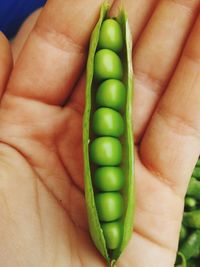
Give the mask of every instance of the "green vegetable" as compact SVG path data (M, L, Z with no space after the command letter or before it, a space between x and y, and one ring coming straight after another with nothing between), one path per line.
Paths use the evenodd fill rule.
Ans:
M178 252L176 262L175 267L186 267L187 266L185 256L180 252Z
M94 174L94 180L93 178L94 185L98 190L107 192L108 191L117 191L121 190L124 184L125 180L124 173L121 167L101 167L96 170Z
M109 223L105 223L101 225L103 231L104 237L105 235L106 244L108 249L115 249L120 245L122 238L123 233L123 229L122 225L120 221L116 221Z
M200 178L200 167L195 167L194 172L193 170L192 176L196 178Z
M118 219L122 216L123 212L123 199L120 193L114 192L108 192L104 193L99 193L95 195L95 201L97 209L98 215L99 215L99 219L104 222L110 222Z
M193 210L196 209L197 205L197 200L194 198L190 197L186 197L185 200L185 208L189 210Z
M115 109L119 111L125 107L126 99L126 89L124 85L121 81L112 79L108 79L110 80L107 80L102 83L101 84L97 90L96 98L96 102L98 106L107 107Z
M121 80L123 76L123 69L121 60L119 56L114 52L110 50L106 49L102 49L97 52L94 59L94 74L96 79L98 80L113 79L117 79Z
M188 232L186 227L182 225L181 224L180 237L180 241L183 241L187 236Z
M109 7L106 3L102 7L100 17L91 37L87 68L86 91L86 102L83 123L84 174L85 188L85 195L90 233L93 240L100 253L104 256L109 266L114 266L116 261L126 246L133 232L134 198L134 163L132 121L132 96L133 84L132 61L132 47L131 38L126 15L122 10L116 19L112 19L108 18Z
M102 49L103 48L109 49L115 51L115 52L119 52L122 50L123 44L123 37L121 28L119 23L116 21L112 19L107 19L102 23L99 39L98 47Z
M185 201L185 210L182 224L180 232L179 248L180 250L177 256L177 260L175 266L178 267L199 267L200 265L200 208L199 202L200 198L200 182L195 177L191 177L186 196ZM200 159L198 159L196 166L193 172L193 175L198 176L197 167L200 167Z
M200 180L199 182L196 178L192 177L190 181L189 186L187 191L187 195L195 198L196 200L200 200Z
M120 142L117 138L111 137L99 137L95 139L94 140L91 144L90 149L90 156L92 161L98 165L109 166L115 166L121 163L122 157L122 147Z
M187 260L194 256L195 255L199 254L200 248L200 232L199 230L195 230L185 241L180 248L180 252L185 256L186 260Z
M124 122L121 114L118 112L112 109L108 108L100 108L94 113L92 125L94 133L95 133L98 135L107 136L120 137L124 132Z
M196 166L200 167L200 159L198 159Z
M183 220L183 224L188 227L198 229L200 229L200 210L194 210L196 211L184 212Z

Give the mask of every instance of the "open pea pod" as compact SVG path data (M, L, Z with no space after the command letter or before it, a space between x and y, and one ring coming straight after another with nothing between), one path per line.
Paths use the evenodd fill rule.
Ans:
M94 114L99 106L96 101L96 95L100 85L100 81L94 76L95 68L95 56L99 49L99 41L102 25L108 18L109 5L105 2L101 8L100 16L91 36L87 67L86 92L86 100L83 124L83 138L84 170L85 195L90 233L96 247L106 260L109 266L115 266L115 263L126 246L133 232L133 221L135 201L134 200L134 151L132 125L132 106L133 84L132 57L132 43L126 14L122 9L117 18L112 18L120 27L122 35L123 45L121 50L116 53L107 49L103 51L113 55L112 59L116 59L121 62L123 72L112 70L117 75L123 73L120 80L126 90L124 106L119 110L109 110L109 117L115 121L115 118L122 118L122 120L117 119L115 123L111 124L114 130L113 137L109 130L106 132L107 127L101 127L102 119L98 120L98 116L108 114L105 109L100 113L95 115L100 126L96 125L96 129L93 124L94 118ZM122 172L124 176L123 186L116 192L106 192L107 196L110 194L117 196L116 201L124 203L121 209L120 219L119 217L116 225L120 225L121 236L118 245L113 247L113 240L108 240L105 235L107 223L102 226L102 222L105 211L103 210L101 214L97 208L96 196L104 187L102 180L97 183L102 188L98 189L94 186L94 174L97 169L102 167L97 176L103 173L104 175L103 179L109 176L109 172L105 172L106 168L110 168L111 161L113 162L113 168L117 176ZM106 162L107 153L103 158L104 149L102 145L100 152L95 149L94 141L98 139L100 145L102 140L107 142L109 148L107 152L112 154L114 158L109 162ZM110 145L117 144L119 149L115 151L110 151ZM106 213L108 218L110 215L111 224L113 223L112 218L113 209ZM108 235L116 234L116 228L107 231ZM109 136L98 138L102 131ZM117 163L119 153L122 159ZM99 197L97 202L101 204L101 198ZM109 101L109 96L103 100ZM123 127L118 125L123 121ZM118 138L114 135L122 134ZM98 136L95 131L100 132ZM101 82L105 82L105 77ZM105 37L102 42L107 40ZM122 131L118 129L124 128ZM108 167L102 166L98 165L105 165ZM111 141L114 143L109 143Z
M175 267L187 267L186 259L184 255L185 254L183 254L180 252L178 252L176 262Z

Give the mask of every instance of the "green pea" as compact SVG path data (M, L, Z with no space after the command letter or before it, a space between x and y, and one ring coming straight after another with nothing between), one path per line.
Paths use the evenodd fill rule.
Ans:
M99 50L95 55L94 62L94 75L98 80L113 79L117 79L121 80L123 76L123 69L121 61L119 56L114 52L110 50L106 49L101 49L103 50Z
M200 200L200 181L193 177L191 177L187 192L187 195L196 199L196 200Z
M95 139L94 140L91 144L90 149L90 156L92 161L98 165L109 166L114 166L120 164L122 159L122 146L119 140L113 137L99 137Z
M186 227L182 225L181 224L180 237L180 241L183 241L187 236L188 232Z
M185 205L186 209L191 210L197 209L196 208L197 204L197 200L191 197L186 197L185 200Z
M121 28L119 24L116 20L112 19L106 19L102 24L100 32L99 41L99 45L98 43L99 48L105 48L110 49L116 52L120 52L122 50L123 46L123 37Z
M183 223L185 226L197 229L200 229L200 210L193 210L195 211L185 212L184 211L183 219Z
M193 171L193 172L192 176L196 178L200 179L200 167L195 167Z
M119 167L101 167L97 169L94 174L94 184L97 189L103 191L117 191L121 190L124 184L125 179L123 170Z
M98 135L105 136L109 136L118 137L122 135L124 131L124 122L122 117L120 113L112 109L108 108L100 108L94 113L93 118L93 122L92 124L94 133L95 133Z
M97 91L96 98L96 102L98 106L107 107L114 108L112 109L120 110L125 107L126 99L126 89L124 85L121 81L113 79L109 79L109 80L104 81L99 87Z
M180 248L180 252L185 256L186 260L190 259L190 258L199 253L200 247L200 232L199 230L195 230L197 231L192 232L188 238L184 241Z
M95 195L95 202L98 214L100 221L109 222L119 219L122 216L123 212L123 200L121 194L117 192L107 192L105 193L99 193Z
M122 225L120 221L114 221L116 222L105 223L101 225L104 235L106 241L106 245L108 249L116 249L120 244L122 239L123 229Z
M85 109L83 121L83 147L84 169L85 197L88 219L88 224L91 237L97 249L106 259L108 266L115 266L116 262L127 245L133 233L133 221L135 205L134 174L134 145L132 126L132 104L133 88L132 51L132 38L128 23L128 19L124 10L122 8L116 19L109 19L109 6L107 2L102 5L99 19L90 38L89 51L86 72Z

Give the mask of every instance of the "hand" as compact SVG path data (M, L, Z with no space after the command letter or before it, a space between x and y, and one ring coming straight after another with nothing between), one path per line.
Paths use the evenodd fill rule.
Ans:
M0 187L0 265L6 267L57 266L75 266L96 267L105 266L105 262L95 248L89 236L84 199L82 145L82 117L84 109L84 100L85 80L84 69L87 56L87 46L90 34L97 20L101 1L94 0L78 1L50 0L45 7L19 56L11 74L11 56L5 39L1 36L0 43L5 55L0 57L0 88L2 95L0 113L0 168L1 172ZM200 89L200 52L199 48L200 34L199 1L173 1L139 0L134 2L126 0L125 5L129 14L134 40L133 56L135 76L135 91L133 120L135 132L136 168L136 215L134 232L129 244L118 263L118 267L170 267L174 265L185 194L189 179L200 151ZM111 12L115 13L118 4L116 1Z

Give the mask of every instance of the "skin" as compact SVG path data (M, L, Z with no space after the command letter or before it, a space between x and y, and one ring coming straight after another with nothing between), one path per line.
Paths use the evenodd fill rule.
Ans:
M0 224L0 265L5 267L68 266L102 267L106 264L91 242L88 231L83 192L82 134L81 130L84 105L84 89L85 77L83 73L90 33L96 22L101 1L93 0L77 1L50 0L44 9L34 29L30 35L19 56L16 52L14 56L17 61L11 74L12 59L8 44L4 37L0 36L0 51L4 50L0 57L0 89L4 94L1 100L0 117L0 168L1 172L0 187L0 207L1 211ZM158 267L170 267L174 264L182 215L185 194L189 179L200 152L200 127L199 123L200 111L200 52L199 48L200 38L199 0L188 1L184 0L134 0L126 0L125 5L130 17L130 23L134 38L133 57L135 76L135 91L133 120L135 132L136 164L136 211L135 226L130 243L118 262L118 267ZM17 36L13 45L22 43ZM118 4L117 0L113 5L113 15ZM27 34L22 29L20 33L24 38Z

